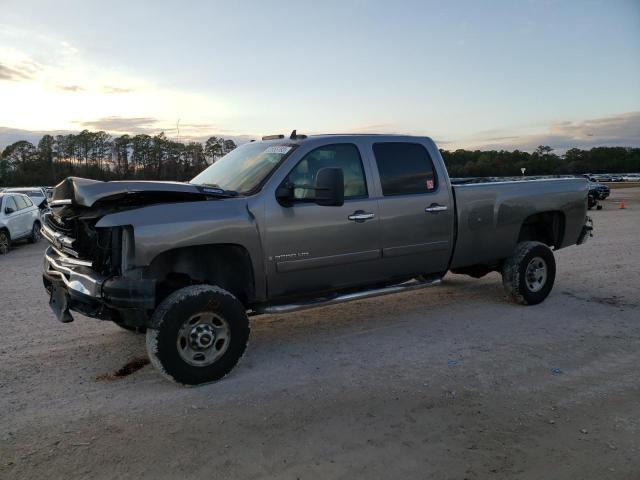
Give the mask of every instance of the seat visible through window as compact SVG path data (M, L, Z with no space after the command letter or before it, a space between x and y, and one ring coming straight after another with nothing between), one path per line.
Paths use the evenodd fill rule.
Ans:
M341 168L344 176L345 199L367 197L367 191L366 182L361 158L357 147L352 144L335 144L321 147L307 154L296 166L288 176L288 181L294 185L313 186L318 171L323 168L333 167ZM312 200L314 196L314 189L294 188L294 198L301 200Z

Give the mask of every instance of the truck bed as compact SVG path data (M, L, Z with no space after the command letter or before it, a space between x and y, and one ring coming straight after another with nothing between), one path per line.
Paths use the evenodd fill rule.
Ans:
M455 179L451 181L457 216L457 234L451 268L458 268L495 261L508 257L512 252L520 234L523 219L544 212L557 212L562 220L559 234L560 240L556 249L575 244L582 230L586 213L586 202L588 190L588 182L583 178L570 177L546 178L494 178Z

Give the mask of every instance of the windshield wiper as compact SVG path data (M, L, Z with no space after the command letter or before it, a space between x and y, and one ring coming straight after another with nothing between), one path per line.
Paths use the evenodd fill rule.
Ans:
M216 184L204 183L199 185L204 193L212 194L218 196L232 197L236 197L240 195L240 193L236 191L232 190L226 190L220 187Z

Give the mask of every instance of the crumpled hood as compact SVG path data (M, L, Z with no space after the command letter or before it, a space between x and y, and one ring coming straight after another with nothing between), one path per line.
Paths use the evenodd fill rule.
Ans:
M71 200L73 206L91 207L100 202L136 197L151 199L162 202L198 200L203 200L208 197L223 195L223 191L215 188L202 186L181 182L157 181L111 181L107 182L75 177L69 177L56 186L53 194L52 201Z

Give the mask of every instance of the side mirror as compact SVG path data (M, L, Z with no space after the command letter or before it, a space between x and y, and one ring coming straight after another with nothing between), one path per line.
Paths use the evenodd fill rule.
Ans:
M344 203L344 181L343 170L340 168L329 167L318 170L316 177L315 188L315 203L322 206L342 206Z
M10 214L14 213L15 211L14 209L10 207L6 207L5 210L5 214L9 215Z
M275 194L277 200L281 205L286 207L290 206L294 196L294 189L292 184L288 183L284 183L277 188Z

